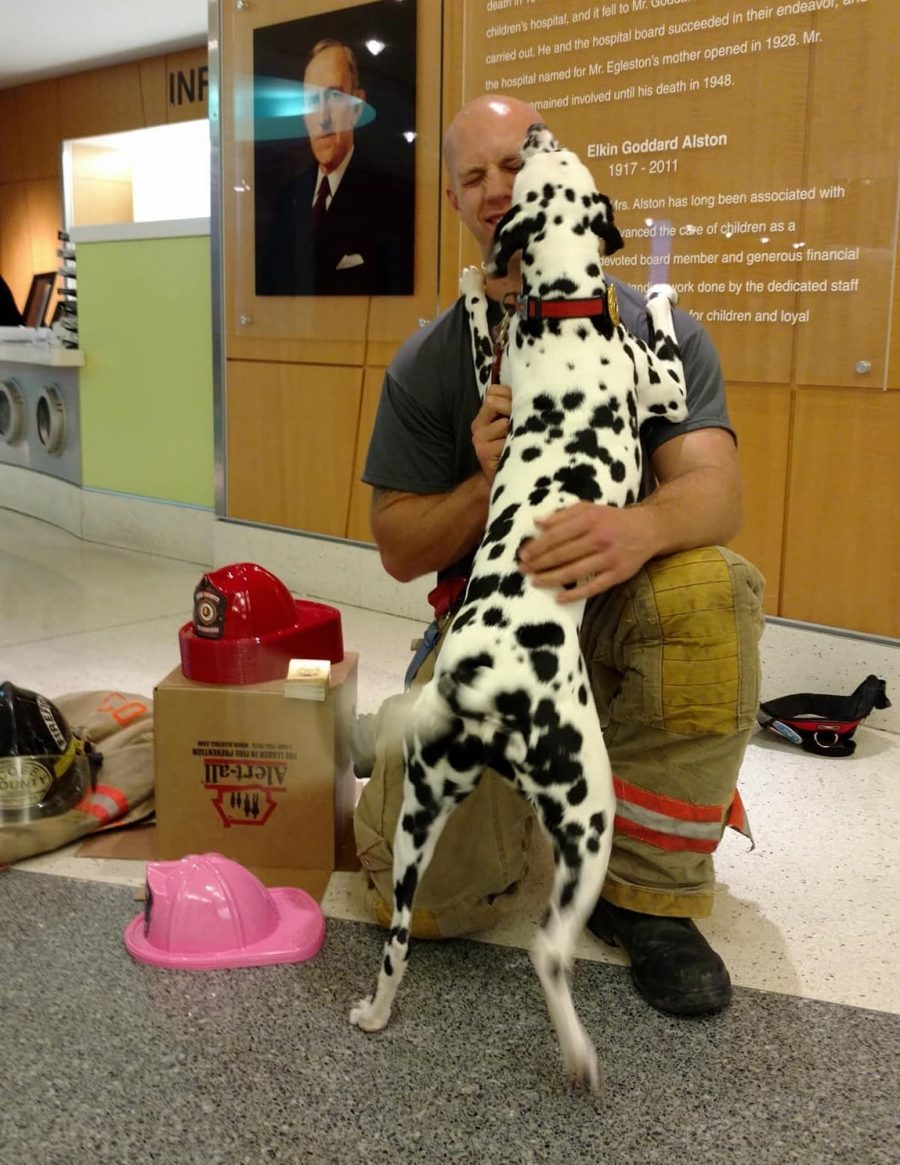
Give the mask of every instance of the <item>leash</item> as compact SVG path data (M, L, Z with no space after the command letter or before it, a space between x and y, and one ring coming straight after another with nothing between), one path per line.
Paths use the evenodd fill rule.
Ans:
M434 619L426 629L416 648L405 675L404 690L408 690L425 659L433 652L444 629L462 603L469 578L461 576L451 576L441 579L427 597L433 609Z
M500 323L491 332L493 344L492 349L491 383L499 383L502 358L507 345L510 322L516 307L514 293L509 293L504 299L503 304L505 311Z

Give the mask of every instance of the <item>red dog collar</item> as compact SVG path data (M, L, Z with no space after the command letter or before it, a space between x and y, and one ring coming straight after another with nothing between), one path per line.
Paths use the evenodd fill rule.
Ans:
M608 310L606 296L575 299L547 299L535 296L528 296L517 299L516 309L523 319L533 320L588 317L606 314Z

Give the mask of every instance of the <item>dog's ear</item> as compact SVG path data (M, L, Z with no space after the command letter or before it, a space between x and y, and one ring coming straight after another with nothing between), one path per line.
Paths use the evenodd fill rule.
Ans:
M537 152L553 152L558 150L559 146L557 141L547 125L540 121L531 125L528 129L522 151L523 158L527 158Z
M613 204L609 198L605 195L595 192L593 199L595 205L598 209L591 222L591 229L604 243L604 254L608 256L624 247L624 241L614 222Z
M486 274L503 277L508 273L508 264L513 255L524 247L532 230L539 229L543 222L538 225L535 219L525 218L518 206L512 206L496 226L493 247L485 268ZM543 219L543 212L538 216Z
M592 223L593 232L604 242L604 255L609 256L624 247L624 240L616 227L605 220L598 217Z

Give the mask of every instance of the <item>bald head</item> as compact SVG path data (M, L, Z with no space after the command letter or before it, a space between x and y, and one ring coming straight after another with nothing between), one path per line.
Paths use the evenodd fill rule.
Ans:
M453 183L459 152L469 140L485 134L511 133L519 138L519 145L523 142L529 126L542 120L540 114L530 105L517 99L500 95L482 95L470 101L459 110L446 132L443 144L445 165L451 181Z
M517 99L498 95L483 95L467 103L452 120L444 139L444 160L449 181L446 191L449 201L486 256L491 245L495 228L511 204L512 186L521 164L520 152L530 125L542 120L540 114L531 106Z

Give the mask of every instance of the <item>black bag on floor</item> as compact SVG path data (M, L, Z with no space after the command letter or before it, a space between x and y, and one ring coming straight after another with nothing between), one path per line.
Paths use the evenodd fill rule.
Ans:
M763 727L815 754L826 756L850 756L855 751L856 743L852 738L860 723L875 709L883 709L892 706L886 695L886 681L870 674L850 696L804 693L793 694L762 703L757 714L758 723Z

